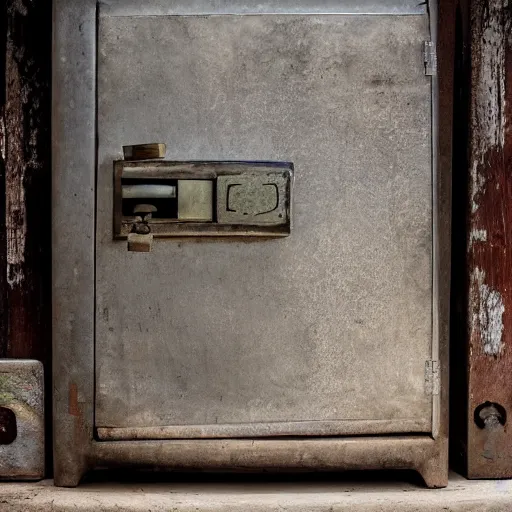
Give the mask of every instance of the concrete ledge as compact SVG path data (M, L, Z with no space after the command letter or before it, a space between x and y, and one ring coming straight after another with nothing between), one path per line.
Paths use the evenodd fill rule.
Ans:
M452 475L448 489L426 490L419 482L365 481L334 480L330 475L327 481L310 481L301 476L296 482L289 478L285 480L261 481L247 478L230 483L223 483L219 477L198 481L191 478L177 482L141 483L128 482L120 483L86 483L75 489L54 488L51 480L33 484L0 484L0 511L12 512L53 511L105 512L109 511L166 512L333 512L341 511L360 512L412 511L495 512L512 510L512 481L467 481L458 475Z

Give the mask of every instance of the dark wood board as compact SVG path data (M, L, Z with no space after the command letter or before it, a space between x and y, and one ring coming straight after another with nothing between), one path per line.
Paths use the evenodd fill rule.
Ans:
M50 124L51 104L50 80L51 72L52 2L47 0L5 0L0 8L0 71L3 77L0 93L0 196L4 199L0 204L0 344L0 357L37 359L45 364L46 390L51 390L51 164L51 128ZM51 433L51 398L48 392L46 403L47 433ZM48 455L51 448L48 435Z
M466 376L468 384L467 431L467 475L472 478L493 478L512 477L512 387L509 379L512 369L512 5L506 0L474 0L469 3L469 63L470 77L469 100L469 142L466 239L467 263L465 268L466 304L465 319L468 363Z

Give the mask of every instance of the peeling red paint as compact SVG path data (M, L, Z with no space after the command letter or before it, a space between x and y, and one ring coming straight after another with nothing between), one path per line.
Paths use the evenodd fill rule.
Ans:
M512 148L512 13L512 5L506 0L478 0L471 3L471 105L469 199L469 233L486 233L485 239L476 240L468 239L468 322L469 356L468 464L470 476L493 477L512 476L512 429L508 435L507 428L491 432L476 425L473 416L474 409L486 402L499 403L512 418L512 395L503 380L512 372ZM491 458L485 456L491 434L492 444L506 456Z

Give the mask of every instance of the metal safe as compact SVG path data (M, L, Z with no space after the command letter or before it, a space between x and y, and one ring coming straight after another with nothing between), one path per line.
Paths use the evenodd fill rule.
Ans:
M446 363L447 173L438 166L438 92L436 66L436 4L414 0L263 1L201 0L56 0L54 41L53 192L54 226L54 410L55 484L75 486L86 471L96 468L127 467L174 470L293 470L412 469L419 471L429 487L443 487L447 481ZM125 146L153 142L161 143L137 157Z

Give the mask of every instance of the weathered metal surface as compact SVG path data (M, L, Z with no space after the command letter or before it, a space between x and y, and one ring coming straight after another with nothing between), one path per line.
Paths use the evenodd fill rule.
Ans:
M15 414L15 439L10 438L6 440L7 444L1 441L2 437L0 434L0 479L17 480L40 479L44 477L45 458L44 453L45 440L44 433L44 397L43 368L41 363L36 361L0 359L0 408L5 408ZM0 430L7 434L13 426L8 414L1 414L0 419ZM10 422L3 424L2 419Z
M426 3L415 0L324 0L320 2L316 0L282 0L278 1L264 0L247 0L242 2L235 0L220 0L213 2L209 0L146 0L143 5L136 0L107 0L101 3L101 11L111 16L132 16L143 15L147 16L162 15L252 14L390 14L401 15L426 14Z
M187 440L128 442L124 441L96 443L94 452L97 464L104 467L123 465L135 468L179 468L183 470L210 470L227 469L243 471L258 469L262 469L268 472L283 470L336 470L341 468L345 470L368 469L414 469L420 473L429 487L444 487L447 483L447 460L443 454L447 448L446 440L435 441L427 436L405 437L384 437L367 437L312 439L303 439Z
M495 403L503 407L509 417L512 413L512 396L507 380L512 368L512 208L512 6L507 0L476 0L470 3L471 67L469 213L467 249L468 253L468 302L467 309L469 349L469 405L467 413L468 430L467 449L467 472L470 477L512 477L512 433L507 420L504 425L499 422L478 426L475 410L486 403Z
M99 440L154 440L177 439L225 439L298 436L338 436L341 430L344 435L357 435L361 433L361 421L355 420L346 420L337 422L317 420L313 421L287 422L232 424L188 425L136 427L129 428L102 427L96 428ZM420 432L431 427L420 419L419 421L409 420L403 420L399 422L392 420L366 420L364 427L365 435L377 435L383 432L398 434L406 432Z
M238 176L222 176L217 179L217 222L227 224L252 224L268 225L285 224L289 222L292 207L290 203L291 177L289 173L277 172L272 174L249 174Z
M178 220L201 221L209 222L213 220L213 182L209 180L178 180L178 187L179 194L178 199Z
M96 0L55 0L54 5L54 21L57 28L54 32L53 74L52 149L53 178L52 191L53 224L52 229L53 258L52 265L53 293L53 371L54 379L53 412L55 420L53 431L54 445L54 470L57 483L76 482L76 475L84 471L90 442L92 438L94 354L94 233L95 175L94 171L95 153L95 50Z
M55 242L54 269L63 266L62 275L55 278L55 289L60 315L56 315L55 360L60 365L55 373L56 398L55 403L56 433L60 442L56 450L56 484L61 485L76 485L85 470L100 466L119 466L177 468L297 468L309 469L408 468L420 471L430 486L445 486L447 475L445 418L447 399L447 365L441 364L442 379L439 435L435 441L427 436L310 440L253 440L227 441L95 442L92 433L93 420L92 399L93 351L91 310L93 303L91 276L93 251L88 242L93 221L90 204L93 194L80 195L82 201L70 201L54 187L54 204L57 226L62 225ZM66 185L69 195L89 189L82 186L92 182L94 174L94 152L90 150L94 136L94 123L90 121L93 113L94 85L88 66L94 67L95 15L95 1L56 0L55 10L58 21L56 32L54 83L57 91L64 86L54 118L54 130L61 140L87 142L79 151L79 165L69 165L76 162L76 154L56 143L57 160L54 175ZM443 229L449 224L448 166L439 181L440 223ZM441 307L446 297L448 244L443 230L440 252L441 282L439 299ZM438 323L441 361L446 362L446 317L442 308ZM66 229L67 215L71 208L79 215L81 229ZM418 46L418 59L422 62L421 48ZM76 148L68 142L65 147ZM68 171L79 168L79 173Z
M432 432L432 396L424 392L424 362L432 358L432 234L431 79L424 74L423 43L429 35L428 17L283 16L231 17L101 17L99 25L98 100L97 288L96 347L97 390L96 417L98 427L133 427L272 422L329 421L338 424L337 434L344 434L344 418L360 422L359 434L374 432L373 420L389 420L397 424L392 430ZM157 240L148 258L134 258L112 237L112 168L123 139L140 140L143 136L174 141L167 157L178 160L242 160L292 161L295 168L293 230L290 237L276 241L203 243L179 243ZM223 223L231 214L227 212L219 217ZM150 49L141 60L140 48Z

